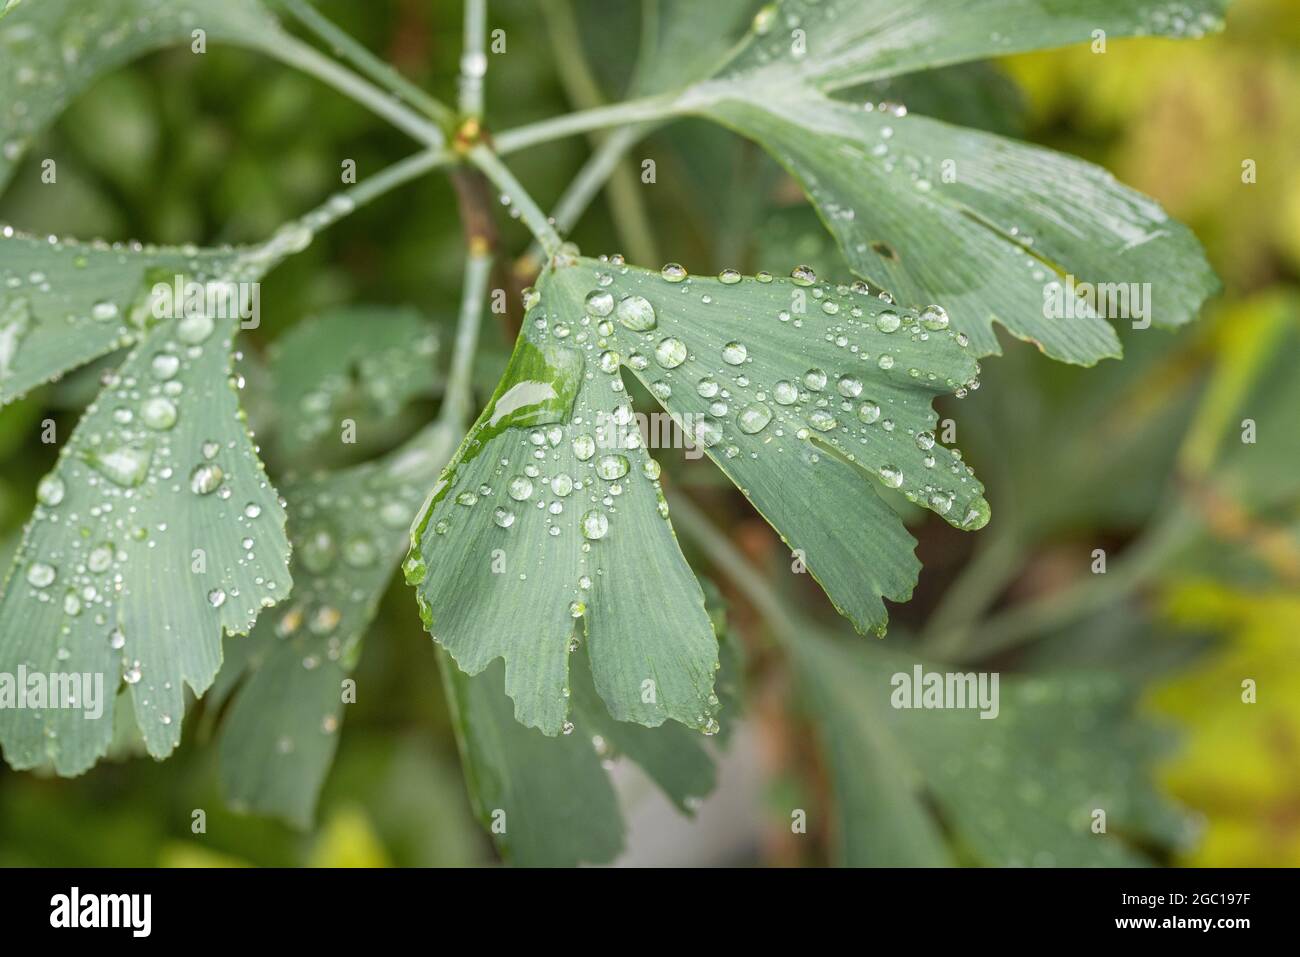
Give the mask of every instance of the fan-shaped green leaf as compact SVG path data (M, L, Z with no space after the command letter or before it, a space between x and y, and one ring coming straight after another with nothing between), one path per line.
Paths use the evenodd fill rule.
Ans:
M177 275L201 283L227 277L240 280L258 278L242 265L252 250L186 249L119 244L83 244L25 236L7 227L0 230L0 405L8 403L35 386L56 379L72 369L137 341L154 320L150 307L150 290L157 282L172 285Z
M65 776L84 771L103 755L112 737L114 695L125 680L140 730L152 756L166 757L179 741L185 685L200 695L215 678L221 659L220 634L248 632L261 610L283 599L290 587L285 516L244 425L231 375L231 345L238 321L197 315L153 326L138 343L64 445L56 469L39 484L37 506L0 600L0 673L75 673L102 677L105 698L102 718L89 719L80 707L0 710L0 741L10 764L23 769L49 760Z
M672 532L658 482L658 466L640 446L612 452L597 448L597 428L607 421L624 429L634 422L627 399L553 329L540 331L533 313L498 390L435 487L413 532L406 579L415 586L425 624L467 674L478 675L497 657L505 658L505 684L520 722L553 735L564 727L568 718L569 657L579 644L572 639L575 619L581 619L597 689L615 719L656 726L668 718L702 729L715 728L713 686L718 651L698 583L683 559ZM591 338L574 313L574 343Z
M1016 52L1090 42L1099 30L1103 36L1152 35L1195 38L1222 28L1226 0L1006 0L778 0L761 10L752 26L752 41L727 68L725 76L737 78L766 73L788 83L792 78L822 90L832 90L875 79L946 65Z
M70 100L99 76L147 52L174 44L191 42L193 31L202 29L208 38L256 47L272 44L281 31L261 0L95 0L25 0L0 15L0 102L6 105L0 113L0 189L8 182L16 165L36 135L63 110Z
M813 632L782 635L803 679L808 704L824 725L823 741L833 754L841 859L852 865L931 866L953 862L941 837L940 822L955 839L956 850L988 866L1120 866L1147 863L1146 857L1129 842L1171 845L1187 838L1186 820L1159 797L1144 771L1164 748L1163 735L1131 718L1132 696L1118 681L1101 675L1019 678L999 677L997 717L983 720L978 709L902 709L889 704L902 685L895 676L933 673L930 664L875 648L855 648ZM1105 831L1094 831L1098 810L1105 812Z
M942 302L980 356L1000 352L992 327L995 320L1055 358L1086 365L1121 352L1119 342L1107 319L1172 326L1188 322L1218 285L1194 236L1151 200L1121 185L1103 169L1055 152L893 110L868 110L813 94L788 97L767 95L761 105L737 100L712 106L710 114L762 143L802 182L855 272L889 290L906 303ZM1114 284L1115 302L1102 291L1099 303L1074 297L1074 289L1085 284Z
M253 812L280 817L302 828L311 824L319 791L333 758L344 711L342 681L352 672L379 600L407 547L409 527L427 489L451 455L459 436L445 425L434 424L385 459L336 473L324 473L285 486L294 548L292 598L276 616L265 615L249 637L226 639L227 650L238 645L220 680L225 687L248 671L224 720L219 745L223 790L230 804Z
M940 309L918 315L867 293L863 285L834 286L802 272L799 279L749 278L730 272L715 280L582 259L546 277L534 322L545 321L553 337L563 327L584 332L589 368L603 390L619 393L619 365L628 367L780 533L855 627L883 632L887 616L881 598L908 599L918 569L911 539L890 507L872 489L895 489L961 528L980 528L989 518L981 487L956 453L935 442L932 397L966 388L979 369Z
M439 341L430 323L414 309L373 306L343 308L298 324L276 342L270 351L270 367L276 404L288 419L277 439L289 452L299 451L337 428L344 413L374 421L394 417L411 399L431 394L437 382L436 355Z
M682 811L692 814L696 802L715 787L714 765L697 735L670 723L656 729L612 720L596 691L586 662L578 661L571 672L574 731L552 739L519 725L502 690L501 667L496 664L472 679L444 658L442 671L473 804L479 817L508 862L529 866L555 866L610 862L623 848L624 823L603 765L622 756L638 764Z

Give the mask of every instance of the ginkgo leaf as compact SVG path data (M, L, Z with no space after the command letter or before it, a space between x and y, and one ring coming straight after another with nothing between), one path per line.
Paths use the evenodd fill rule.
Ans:
M638 764L682 812L692 813L697 802L714 788L716 769L696 734L670 723L656 729L613 720L597 695L586 662L578 662L571 671L574 729L553 739L517 723L502 685L501 665L495 664L471 679L444 658L442 672L466 773L467 784L475 811L507 862L525 866L570 866L581 863L608 863L624 848L624 822L605 768L622 756Z
M718 662L716 641L699 586L677 547L659 485L659 467L639 444L614 451L597 447L597 429L608 422L620 429L636 428L626 396L598 380L580 350L556 343L555 329L543 333L530 318L498 389L432 492L413 531L405 575L415 589L425 625L467 674L478 675L496 658L505 658L505 687L520 722L554 736L568 721L569 656L581 644L573 636L576 619L580 619L597 688L614 718L655 726L670 718L697 729L715 730L713 683Z
M915 676L938 673L941 683L952 677L913 657L847 644L811 630L781 635L799 670L808 706L820 721L835 780L840 858L849 865L932 866L953 863L953 850L986 866L1121 866L1150 863L1136 845L1176 846L1190 837L1189 822L1158 795L1144 771L1168 743L1156 729L1132 720L1133 692L1112 677L1096 674L1021 677L1001 675L990 708L972 704L959 708L895 707L897 700L916 705Z
M337 429L344 414L363 417L357 424L394 417L411 399L431 394L437 381L436 356L439 342L431 324L414 309L369 306L338 309L298 324L274 343L269 353L275 405L285 419L276 440L290 452L298 452Z
M272 45L282 31L261 0L95 0L29 0L7 5L0 17L0 102L7 106L0 114L0 189L9 181L19 160L35 138L79 92L100 76L141 55L169 45L192 42L194 31L203 30L207 40L231 42L253 47Z
M980 486L958 454L935 441L934 396L965 390L974 380L979 366L939 308L913 313L866 292L862 284L836 287L798 269L798 278L744 277L729 271L718 278L689 277L678 267L653 272L616 263L580 260L545 277L536 322L545 322L554 338L565 328L586 333L587 367L606 390L618 393L620 365L628 367L784 538L840 610L861 630L883 633L887 617L881 598L908 599L918 570L911 539L889 505L872 490L895 490L964 529L982 528L990 514Z
M515 721L509 698L501 692L503 666L495 662L474 678L466 674L444 657L442 672L472 804L477 817L493 837L504 859L522 866L570 866L611 861L623 848L622 822L615 793L589 737L574 733L549 739Z
M201 284L218 277L257 278L242 265L251 249L183 249L122 244L83 244L30 237L6 227L0 230L0 406L12 401L32 388L140 339L154 319L150 308L152 287L159 282L172 286L177 275Z
M467 673L478 674L496 657L506 658L506 687L521 722L554 734L567 720L571 618L581 618L597 690L616 719L657 725L666 717L714 731L716 648L695 580L678 552L658 486L659 466L645 452L639 423L626 398L619 369L626 364L781 533L845 615L861 630L884 631L883 598L908 599L918 570L911 537L874 487L899 491L962 528L980 528L990 516L979 484L957 454L934 441L932 397L968 387L979 369L940 309L911 314L857 288L826 286L812 277L691 279L678 267L655 272L587 259L564 259L541 280L512 363L489 406L433 491L414 533L407 569L428 627Z
M1218 286L1195 237L1151 200L1119 184L1109 172L1060 153L898 111L874 109L797 93L788 97L766 96L761 105L736 100L711 107L712 116L764 144L803 184L855 273L887 289L906 303L942 302L979 355L999 353L994 321L1056 358L1085 365L1122 352L1109 319L1172 327L1189 321ZM1078 298L1074 292L1085 284L1115 284L1116 302Z
M645 0L642 6L642 32L636 72L630 85L632 93L642 95L680 88L685 83L710 76L725 62L727 55L750 22L761 0L711 0L707 4L694 0Z
M220 679L226 688L246 672L222 725L219 747L223 790L232 807L282 818L303 829L311 824L319 792L334 756L344 711L343 680L353 671L378 602L406 550L410 526L428 487L451 456L459 436L444 424L433 424L386 458L339 472L325 473L284 485L294 549L292 597L277 614L264 616L250 636L228 638L225 647L241 646Z
M115 694L124 681L149 754L164 758L178 743L187 685L199 695L212 683L221 662L221 632L246 633L262 610L285 598L290 586L284 513L243 423L231 368L231 346L238 322L198 313L152 326L112 376L60 452L58 466L38 486L38 502L0 599L0 673L77 674L102 684L102 717L87 717L85 692L77 705L0 711L0 738L8 763L20 769L50 761L61 775L81 773L105 753L112 737Z
M1022 50L1131 34L1196 36L1221 26L1224 0L1193 0L1172 10L1164 0L1093 0L1081 3L1031 3L1020 0L908 0L904 2L779 0L755 15L746 38L715 77L696 82L678 93L672 109L707 116L753 139L774 155L803 186L856 274L890 290L901 303L918 307L938 300L979 355L997 354L993 321L1057 359L1087 365L1120 352L1108 319L1172 326L1188 322L1218 285L1193 234L1167 216L1157 203L1120 184L1104 170L1053 152L913 115L901 104L831 100L829 93L910 72ZM700 14L680 9L677 30L687 32Z
M1222 28L1226 0L1064 0L779 0L769 4L754 18L749 45L734 58L723 74L730 78L776 75L822 90L833 90L885 77L1016 52L1090 42L1098 38L1134 35L1197 37Z

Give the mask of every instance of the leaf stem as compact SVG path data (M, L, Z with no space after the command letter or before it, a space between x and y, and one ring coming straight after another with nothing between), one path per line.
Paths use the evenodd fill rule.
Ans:
M418 141L430 147L442 147L447 139L440 127L353 71L307 44L288 34L277 32L260 44L260 48L269 55L318 79L367 107Z
M486 0L465 0L463 48L460 60L459 105L462 117L477 119L482 116L484 104L483 93L483 82L487 67L486 46Z
M471 241L465 266L461 305L449 377L439 421L458 431L463 431L472 408L472 372L480 325L492 266L493 256L486 242L477 239Z
M745 596L773 632L782 635L799 633L799 624L796 616L789 612L760 572L712 522L692 500L679 493L669 493L668 497L674 529L683 533L699 547L715 566L719 568Z
M622 127L613 131L593 130L588 134L593 147L599 151L605 143L617 137L618 145L601 158L609 160L594 168L600 177L597 187L604 184L622 250L635 262L651 266L659 261L652 224L647 214L641 189L634 170L621 160L629 147L648 131L644 126L630 136L624 132L630 127ZM571 0L551 0L542 6L556 64L569 101L577 109L590 109L604 105L605 101L584 51L580 32ZM562 224L558 205L553 217L561 234L567 233L574 223ZM579 215L590 200L589 196L577 211ZM584 167L579 176L587 172L588 167Z
M505 131L495 137L496 152L503 156L540 143L593 130L656 120L663 120L685 112L680 96L676 93L646 97L575 112Z
M494 152L482 143L468 151L468 158L497 188L503 195L519 212L523 220L542 247L548 258L555 255L562 245L562 241L554 226L527 192Z
M296 19L331 47L335 53L350 62L371 79L417 108L440 124L445 129L451 129L455 122L455 112L407 79L389 64L372 53L350 35L322 15L306 0L282 0L284 6Z
M603 186L628 149L653 129L652 123L622 127L614 130L587 159L554 207L551 217L558 232L563 236L569 232ZM517 261L514 268L518 275L530 277L541 268L544 254L540 243L535 242L528 252ZM657 261L652 250L648 259L639 259L629 246L629 251L634 260L645 265L652 265Z

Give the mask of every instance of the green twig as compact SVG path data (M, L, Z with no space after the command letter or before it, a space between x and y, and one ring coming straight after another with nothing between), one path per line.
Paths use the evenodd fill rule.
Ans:
M469 160L495 185L508 203L518 210L522 219L541 245L548 258L556 254L562 245L562 241L554 226L523 187L492 150L481 144L472 148L467 155Z
M449 377L439 421L458 431L462 432L473 409L472 372L480 324L486 298L493 257L485 243L472 242L467 256L459 317Z
M639 126L629 135L629 126L612 130L592 130L589 137L602 161L584 166L578 177L591 173L599 176L596 187L606 183L615 226L624 252L635 262L651 266L659 261L652 225L643 201L643 194L634 169L622 161L627 149L649 130ZM543 8L556 64L571 104L582 110L604 105L604 98L585 55L577 22L570 0L549 0ZM591 199L586 197L574 215L558 206L553 216L560 233L567 233ZM608 152L602 152L604 145L612 140L616 143ZM575 180L575 185L584 190L587 184Z
M440 148L447 139L440 127L356 73L307 44L288 34L277 31L262 42L258 48L282 62L315 77L360 103L427 146Z
M670 118L686 111L677 94L668 94L641 98L572 113L505 131L495 137L496 152L503 156L537 144L593 130Z
M373 54L350 35L323 16L306 0L282 0L285 7L299 22L312 31L333 49L335 53L350 62L371 79L425 113L448 131L454 126L455 116L452 110L404 77L388 63Z
M487 67L486 46L486 0L465 0L463 49L460 61L459 105L462 116L476 119L482 116L484 103L483 98L483 82Z

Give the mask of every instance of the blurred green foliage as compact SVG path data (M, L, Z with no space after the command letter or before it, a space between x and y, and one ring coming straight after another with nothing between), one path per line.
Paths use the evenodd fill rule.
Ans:
M1125 332L1125 359L1088 370L1060 366L1015 343L985 364L982 390L947 407L993 502L993 522L973 543L908 510L925 568L913 603L896 608L890 640L1053 680L1080 669L1106 671L1145 691L1149 714L1178 733L1181 744L1159 771L1168 794L1199 815L1204 835L1172 860L1195 864L1300 865L1300 672L1296 667L1300 610L1300 452L1295 445L1300 338L1300 0L1241 0L1231 8L1227 33L1201 41L1113 40L1102 56L1083 48L1029 55L877 93L953 121L1028 138L1105 165L1196 230L1227 290L1199 321L1178 332ZM304 833L223 807L216 779L213 714L202 711L170 762L125 758L70 781L0 770L0 865L475 864L496 859L467 799L434 653L407 588L395 582L382 603L356 675L365 692L351 708L313 830ZM331 194L347 158L363 177L412 151L401 134L315 81L247 52L215 48L203 57L164 51L115 73L75 100L0 198L0 220L41 233L207 244L256 240ZM446 177L432 176L376 202L275 271L263 284L263 326L242 340L252 417L270 424L276 409L263 367L275 344L307 318L361 303L419 311L448 343L463 264L459 223ZM845 270L792 182L755 146L696 120L656 132L634 155L656 158L659 181L642 193L655 247L696 271L782 269L807 261L829 276ZM420 85L451 100L459 52L459 5L397 0L362 4L325 0L322 11ZM70 430L103 369L93 366L0 412L0 557L6 557L56 449L38 441L41 418ZM508 53L493 58L486 91L494 126L502 129L570 109L547 23L534 4L495 4L491 24L507 30ZM672 483L707 501L743 551L774 572L775 590L826 627L840 627L822 593L780 574L782 547L711 467L665 461ZM755 722L774 742L809 730L771 704L797 694L786 668L759 639L764 623L740 610L734 621L747 640ZM788 806L829 804L822 761L777 747L768 803L772 833L788 830ZM521 181L545 204L560 194L589 148L577 137L511 157ZM586 44L606 97L620 96L634 59L638 21L627 4L614 13L628 22ZM590 254L617 249L621 233L608 207L597 203L573 237ZM771 840L765 861L823 863L840 858L837 836L822 833L815 853ZM383 441L394 447L435 408L427 382ZM487 326L483 378L493 382L509 336ZM60 190L41 186L34 156L58 160ZM502 216L506 249L522 252L527 234ZM1261 424L1257 445L1241 445L1239 421L1250 416ZM1108 575L1090 575L1092 549L1107 549ZM1242 703L1242 680L1258 682L1258 704ZM586 30L605 5L577 4ZM1242 182L1244 161L1256 162L1257 183ZM192 833L195 809L205 811L206 833Z

